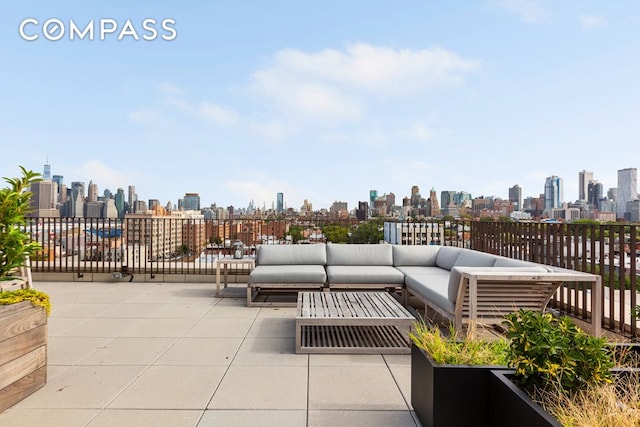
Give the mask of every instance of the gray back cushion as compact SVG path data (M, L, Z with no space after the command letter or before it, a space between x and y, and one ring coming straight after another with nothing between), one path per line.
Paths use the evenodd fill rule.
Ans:
M531 262L520 260L499 256L497 256L493 267L523 267L538 266L540 265Z
M326 244L311 244L309 245L258 245L256 251L256 265L325 265L327 260L326 255Z
M392 245L393 252L393 266L435 266L437 256L440 246L432 245Z
M457 259L460 254L463 250L462 248L447 246L441 246L438 252L436 260L436 264L437 266L446 270L450 270L454 266Z
M469 250L463 249L454 264L454 266L473 267L493 267L497 257L495 255L473 250Z
M366 265L389 266L393 265L392 245L386 244L329 244L326 246L327 252L327 265Z

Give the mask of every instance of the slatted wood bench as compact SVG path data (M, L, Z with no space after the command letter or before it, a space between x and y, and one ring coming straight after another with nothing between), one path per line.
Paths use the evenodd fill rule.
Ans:
M296 326L296 353L328 353L409 354L410 350L409 332L416 318L407 310L388 292L298 292Z

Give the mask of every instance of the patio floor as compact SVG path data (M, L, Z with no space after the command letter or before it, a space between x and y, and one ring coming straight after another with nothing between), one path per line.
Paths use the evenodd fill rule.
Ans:
M50 294L53 309L48 324L48 377L46 386L0 415L0 426L154 426L420 426L410 406L410 355L295 355L294 308L247 308L243 289L227 289L227 298L215 298L215 284L145 283L89 283L37 282L34 287Z

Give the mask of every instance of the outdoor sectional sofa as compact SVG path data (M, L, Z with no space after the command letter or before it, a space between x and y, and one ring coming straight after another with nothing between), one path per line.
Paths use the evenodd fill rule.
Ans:
M562 282L593 282L592 301L592 324L594 332L599 332L600 318L599 304L594 303L601 297L601 284L598 276L451 246L426 246L378 244L366 245L316 244L312 245L259 245L256 254L256 268L250 273L247 294L247 305L296 305L292 303L258 301L255 297L264 292L311 290L335 291L339 290L387 289L401 291L406 306L411 296L423 302L426 314L435 312L453 322L456 327L475 321L491 324L502 323L504 314L521 308L543 310Z

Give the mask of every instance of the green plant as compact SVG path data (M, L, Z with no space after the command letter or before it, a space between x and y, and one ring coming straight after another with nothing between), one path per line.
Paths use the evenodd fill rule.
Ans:
M610 370L613 366L613 359L605 339L591 336L572 323L568 317L555 318L549 313L543 313L520 309L517 313L506 314L504 323L507 329L507 336L510 340L509 351L509 366L515 368L518 380L526 389L545 388L557 384L565 391L573 393L589 383L610 382Z
M16 269L24 265L27 256L33 255L41 248L39 244L33 241L24 228L26 224L25 216L29 213L31 193L28 189L32 183L40 181L39 174L32 171L28 171L21 165L22 177L16 178L3 178L10 186L0 190L0 281L15 280L14 276Z
M423 350L438 364L465 365L506 365L507 359L508 342L504 339L498 338L490 340L479 338L474 327L469 327L465 334L459 334L451 327L448 334L443 334L437 326L428 326L425 321L415 322L413 331L410 333L410 337L415 345Z
M10 291L0 292L0 305L9 305L19 303L25 301L30 301L34 305L41 306L45 308L47 315L49 315L51 310L51 305L49 297L46 293L32 289L21 289Z

